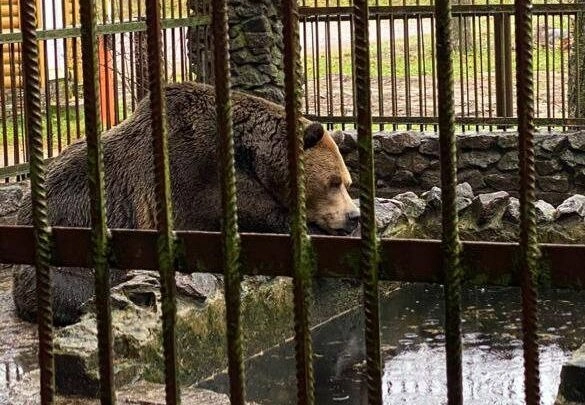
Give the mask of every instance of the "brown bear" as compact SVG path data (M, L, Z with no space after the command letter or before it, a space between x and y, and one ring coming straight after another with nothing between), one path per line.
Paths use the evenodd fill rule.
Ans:
M175 228L179 230L219 231L221 217L214 88L208 85L186 82L165 86L166 97L172 198ZM239 229L243 232L261 232L284 233L289 231L287 140L284 108L264 99L234 91L232 109L234 127ZM149 102L146 98L137 107L132 116L103 134L108 228L156 229L156 212ZM348 194L351 179L334 139L321 125L304 120L307 214L310 230L315 233L349 234L359 223L359 211ZM90 226L90 218L85 140L79 141L68 148L48 166L46 180L49 220L52 226ZM90 269L54 268L54 323L60 325L73 323L79 318L81 306L93 295L93 273ZM18 314L25 319L34 321L36 314L35 274L33 266L19 266L14 273L13 295ZM24 197L18 217L18 224L32 225L30 193ZM123 272L112 269L112 286L120 282Z

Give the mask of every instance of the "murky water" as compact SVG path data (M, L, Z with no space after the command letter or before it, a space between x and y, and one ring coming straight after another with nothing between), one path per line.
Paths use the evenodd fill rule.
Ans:
M8 388L12 382L20 379L25 372L36 366L36 344L37 331L35 325L21 321L15 316L13 303L11 293L12 272L8 269L0 268L0 404L5 404L9 403L8 396Z
M446 404L446 392L443 299L442 288L425 285L409 285L387 298L381 297L382 344L384 365L383 374L384 403L433 404ZM490 288L467 291L463 296L464 368L464 398L466 404L523 404L523 360L522 356L520 290L511 288ZM367 392L365 381L363 319L361 308L341 316L317 329L314 333L316 404L365 404ZM571 291L551 291L541 294L541 384L543 404L553 404L557 392L561 367L572 351L585 342L585 294ZM247 363L248 398L262 404L280 404L295 403L294 354L291 344L267 352ZM201 385L223 391L225 387L225 376L220 376Z

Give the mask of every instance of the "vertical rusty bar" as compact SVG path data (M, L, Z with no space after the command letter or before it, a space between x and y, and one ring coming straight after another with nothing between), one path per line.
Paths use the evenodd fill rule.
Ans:
M446 340L448 396L448 405L462 404L463 400L462 389L462 355L461 332L461 282L462 278L461 257L461 246L458 230L458 216L456 207L457 161L456 139L454 129L454 94L451 27L452 21L450 0L436 0L436 41L437 69L441 76L438 81L439 123L442 200L442 236L443 264L446 275L445 292Z
M511 21L511 16L507 14L504 17L504 32L505 72L506 79L505 80L506 116L509 117L513 116L513 81L512 58L512 44Z
M313 350L309 324L310 314L310 301L312 266L310 247L310 241L307 234L305 196L305 180L303 146L304 139L300 120L301 98L301 77L299 28L298 24L299 20L297 0L282 0L283 26L286 124L288 135L288 160L290 192L290 205L291 219L290 223L294 270L293 282L294 298L294 318L298 400L300 404L314 404Z
M39 51L36 28L37 24L36 2L32 0L20 0L20 17L22 37L22 64L25 94L25 121L30 159L30 165L32 208L35 242L35 256L37 299L37 316L39 340L39 355L41 398L41 405L54 403L55 381L53 346L53 326L51 272L49 265L50 261L50 231L47 210L47 195L45 185L45 168L43 162L42 120L41 109L40 81L39 66Z
M166 402L170 404L176 404L180 403L179 387L177 383L176 336L175 326L176 318L176 304L175 300L176 290L174 275L174 254L171 191L167 134L166 127L165 100L162 85L161 56L161 36L160 5L159 0L146 0L146 13L149 81L151 117L156 187L158 238L158 257L161 280L162 310L163 326L163 340L165 363Z
M92 255L95 272L95 282L98 340L98 348L100 364L100 396L103 404L110 404L115 402L115 397L113 363L113 341L111 328L110 289L110 279L107 258L107 231L105 205L105 187L103 157L103 152L100 140L101 127L98 79L98 68L96 38L96 15L95 2L90 0L81 0L80 5L82 59L84 90L84 97L85 129L87 145L88 173L88 181L90 196L92 232Z
M506 80L505 71L505 55L504 50L505 46L504 41L504 14L496 14L494 17L494 40L495 48L494 46L495 58L495 86L496 108L496 116L501 117L506 117L506 106L505 89L506 85L505 78Z
M225 286L224 286L226 309L228 360L228 365L231 403L243 405L245 400L244 371L242 345L241 310L241 276L239 264L240 241L237 223L237 210L234 143L231 104L231 85L229 55L228 13L226 0L213 0L212 5L212 22L214 45L214 62L216 103L218 139L218 158L221 187L223 260Z
M378 284L378 264L379 260L374 207L375 189L372 126L370 76L369 33L369 15L368 0L355 0L353 11L355 22L355 34L354 49L356 95L359 166L359 194L361 217L361 250L360 265L362 273L364 296L365 323L368 399L369 404L382 404L380 340L379 309ZM405 18L405 25L409 21Z
M538 246L537 237L535 202L535 180L534 135L535 129L533 120L534 113L532 30L532 0L515 0L516 52L517 107L519 140L520 203L520 266L522 274L522 301L523 317L522 321L523 333L525 384L525 397L527 405L535 405L540 404L540 393L539 358L537 332L538 322L537 299L537 267L540 254Z

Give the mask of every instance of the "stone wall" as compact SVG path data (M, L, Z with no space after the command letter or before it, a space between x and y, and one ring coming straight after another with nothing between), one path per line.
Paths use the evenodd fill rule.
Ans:
M377 187L377 196L382 197L391 197L398 193L408 190L420 193L440 184L439 146L437 134L413 132L382 132L374 134L374 141ZM489 193L499 191L505 191L517 197L519 188L518 161L518 142L517 133L509 132L494 133L462 134L457 136L458 156L458 183L468 182L476 193ZM537 134L535 140L535 149L537 176L537 197L553 204L558 204L573 194L585 194L585 132L563 133L546 133ZM340 148L355 182L358 180L358 161L356 133L346 131Z
M228 0L229 8L229 26L231 69L233 89L245 91L258 95L278 103L284 103L283 55L282 26L280 19L280 2L275 2L268 0ZM189 30L187 45L189 50L190 64L198 81L213 82L212 61L212 41L210 29L195 28ZM206 12L200 1L189 0L188 4L192 13L198 15Z

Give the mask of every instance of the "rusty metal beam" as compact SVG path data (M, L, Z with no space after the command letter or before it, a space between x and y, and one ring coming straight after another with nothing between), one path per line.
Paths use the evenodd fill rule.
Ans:
M434 283L443 283L443 274L441 270L441 249L439 240L381 239L380 280ZM520 278L517 270L519 243L477 242L463 241L464 284L518 286ZM242 233L242 262L244 274L255 275L292 276L292 266L290 262L290 236L284 235ZM585 245L541 244L543 258L540 262L542 277L540 283L550 287L585 289ZM317 264L316 277L359 278L359 259L360 239L353 237L312 236L311 240L316 254ZM157 270L156 248L157 234L155 230L112 230L110 244L110 265L115 268ZM179 271L187 273L198 272L212 272L221 273L221 236L220 232L177 231ZM90 230L83 228L52 228L52 264L58 266L84 267L90 264ZM11 264L34 264L34 243L32 226L0 226L0 263Z

